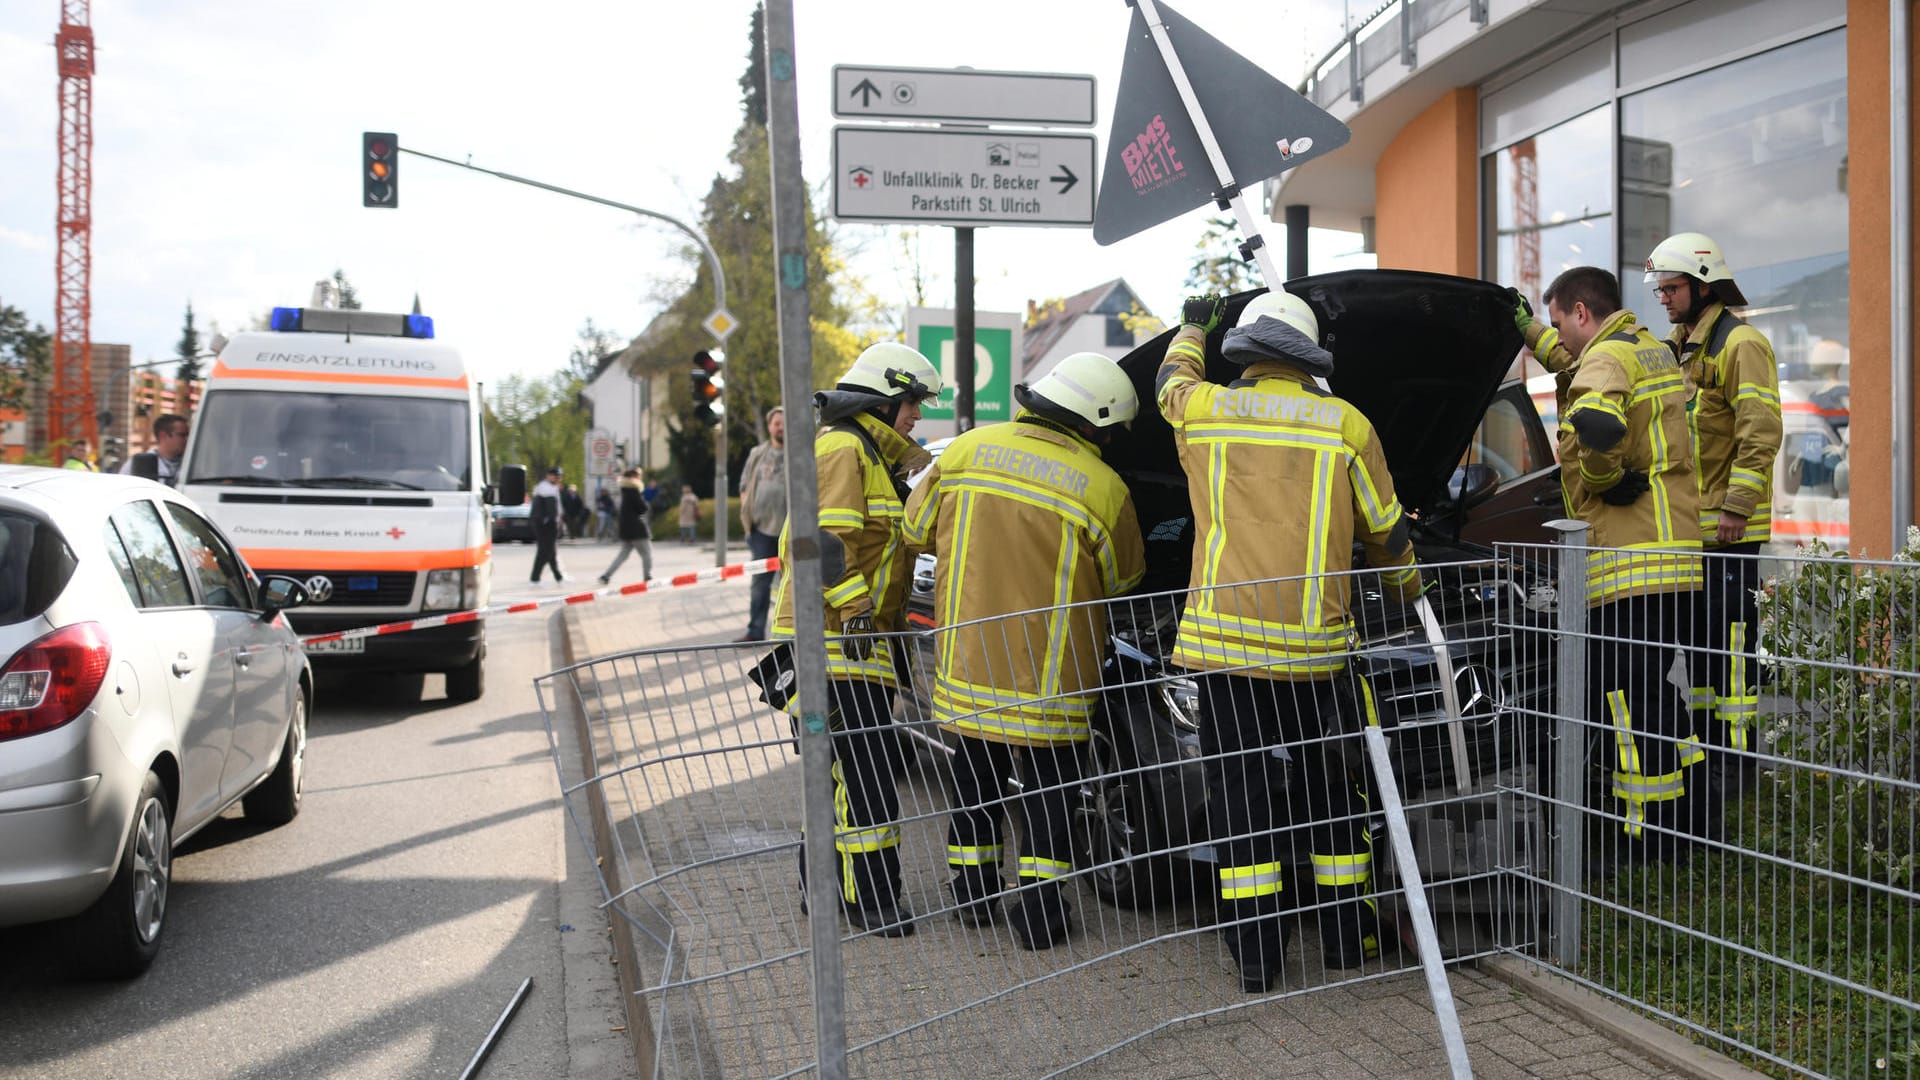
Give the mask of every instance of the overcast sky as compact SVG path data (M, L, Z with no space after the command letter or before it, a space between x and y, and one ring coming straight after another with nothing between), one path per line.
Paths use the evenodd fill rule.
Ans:
M632 336L659 310L673 283L691 278L671 230L620 213L417 159L403 159L399 210L363 210L357 194L360 132L395 130L403 144L693 219L738 124L751 0L553 0L537 6L396 0L94 0L93 340L131 343L136 362L170 357L189 299L200 319L233 331L270 306L305 304L314 280L342 266L372 310L404 310L415 294L482 379L560 366L584 317ZM1120 0L980 0L952 6L801 0L796 5L804 171L817 186L830 167L830 68L836 63L1073 72L1097 77L1099 151L1103 156L1130 9ZM57 84L53 45L57 0L0 3L0 300L53 323ZM1013 311L1123 275L1162 317L1171 316L1204 214L1199 211L1104 249L1083 229L986 228L976 232L977 307ZM1256 8L1243 0L1183 0L1178 10L1290 84L1339 38L1342 0L1301 0ZM854 264L881 297L905 303L892 229L847 225L841 235L862 251ZM943 305L951 302L951 229L922 230ZM1333 257L1358 248L1358 236L1315 232L1315 270L1367 263ZM1258 36L1238 35L1259 10Z

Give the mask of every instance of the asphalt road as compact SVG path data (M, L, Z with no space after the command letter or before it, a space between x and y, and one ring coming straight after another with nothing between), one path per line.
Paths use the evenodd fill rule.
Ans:
M149 974L127 983L87 982L68 973L52 936L29 928L0 931L0 1078L458 1076L523 979L533 977L533 991L481 1074L490 1078L585 1075L570 1062L581 1036L568 1031L567 952L594 954L563 934L605 934L591 909L563 892L569 860L578 872L583 859L559 805L557 781L531 679L548 668L547 620L530 614L492 623L484 698L460 707L444 700L441 676L426 676L424 695L404 678L321 676L312 720L303 812L285 828L262 831L233 811L190 840L177 857L164 951ZM508 544L496 550L496 600L559 590L526 585L532 549ZM618 1020L606 1009L583 1015L575 992L573 1022L604 1035ZM568 547L588 581L611 549Z

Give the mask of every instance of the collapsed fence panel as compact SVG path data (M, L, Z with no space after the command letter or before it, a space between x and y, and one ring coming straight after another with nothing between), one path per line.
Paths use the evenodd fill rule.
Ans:
M1540 963L1777 1076L1920 1077L1920 614L1920 549L1882 563L1819 550L1777 556L1752 549L1707 555L1698 585L1586 607L1588 562L1632 555L1583 549L1576 534L1570 560L1553 547L1501 546L1503 560L1554 580L1555 603L1582 605L1573 624L1499 617L1500 667L1554 682L1515 687L1516 722L1554 743L1547 755L1572 764L1562 780L1512 792L1537 804L1558 850L1585 854L1547 869L1513 864L1531 908L1554 912L1539 938L1515 945Z
M1286 664L1247 656L1200 671L1178 661L1180 620L1194 593L1159 594L886 636L872 643L899 686L882 716L854 716L875 699L855 695L838 703L839 867L849 919L842 947L850 1067L855 1074L1058 1074L1190 1020L1333 987L1417 975L1421 959L1361 737L1370 715L1385 737L1407 828L1394 846L1418 863L1440 953L1450 962L1521 948L1542 935L1539 883L1551 877L1536 755L1549 745L1514 724L1551 708L1517 696L1548 681L1495 632L1552 618L1506 563L1495 560L1423 568L1442 646L1371 572L1235 586L1205 608L1242 625L1273 622L1284 600L1346 591L1353 621L1340 635L1319 635L1310 680L1272 679ZM604 798L614 825L609 904L643 943L640 982L657 1029L657 1076L795 1075L813 1067L810 958L800 882L800 772L788 717L764 704L753 676L769 645L714 645L641 651L584 662L541 679L543 709L566 694L583 711L592 775L564 790L579 822L590 790ZM1290 938L1259 985L1245 985L1229 944ZM1303 779L1311 767L1360 796L1330 800ZM898 876L898 909L891 920L869 910ZM1335 947L1357 920L1363 932L1360 956ZM1298 727L1267 722L1276 701L1295 709Z

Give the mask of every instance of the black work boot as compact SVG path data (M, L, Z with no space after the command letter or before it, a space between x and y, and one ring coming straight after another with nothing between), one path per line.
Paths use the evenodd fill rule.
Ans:
M1008 905L1006 916L1016 941L1027 951L1036 951L1050 949L1068 937L1068 914L1070 909L1055 889L1050 895L1028 893Z
M857 929L872 932L883 937L896 938L910 936L916 931L912 913L896 901L887 905L868 908L852 904L843 904L843 910L850 924Z
M1322 943L1323 964L1329 969L1355 970L1380 955L1378 919L1374 911L1361 902L1351 900L1320 908L1318 919Z
M1000 918L998 895L1003 883L996 872L990 876L982 867L964 867L956 870L950 885L955 904L954 916L968 926L983 927L995 924Z

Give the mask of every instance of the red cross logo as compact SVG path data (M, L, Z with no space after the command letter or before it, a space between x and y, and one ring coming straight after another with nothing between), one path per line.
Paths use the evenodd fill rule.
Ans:
M387 530L387 534L393 539L397 541L406 533L396 526Z
M851 182L858 188L863 189L871 183L871 170L864 166L856 166L851 171Z

